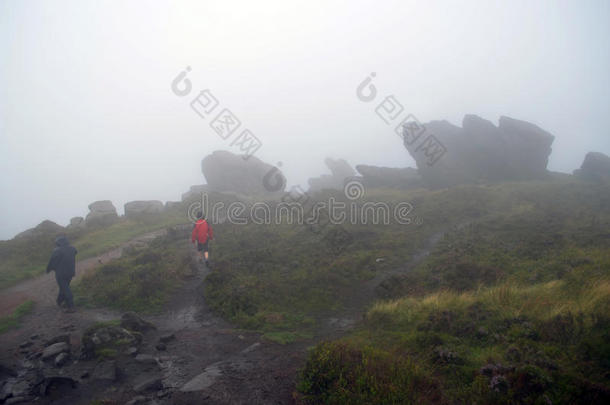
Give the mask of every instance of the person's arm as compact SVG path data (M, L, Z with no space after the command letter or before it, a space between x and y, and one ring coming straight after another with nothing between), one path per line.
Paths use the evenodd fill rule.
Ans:
M192 233L191 242L194 243L195 243L196 236L197 232L197 225L195 224L193 228Z
M208 235L210 240L214 239L213 238L213 231L212 227L208 224Z
M53 270L55 270L55 268L59 260L60 256L59 249L54 249L54 250L49 261L46 269L46 273L48 273Z

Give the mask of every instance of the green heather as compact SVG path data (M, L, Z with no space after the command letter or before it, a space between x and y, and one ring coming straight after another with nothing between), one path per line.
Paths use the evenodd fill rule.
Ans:
M0 334L4 333L11 329L19 327L21 319L25 316L29 314L32 310L34 306L34 301L27 301L17 307L11 314L0 318Z

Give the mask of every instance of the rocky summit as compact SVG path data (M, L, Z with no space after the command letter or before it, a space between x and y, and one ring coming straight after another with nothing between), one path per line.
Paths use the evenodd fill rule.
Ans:
M461 128L446 121L433 121L423 124L408 122L403 127L403 141L406 148L414 159L424 182L430 187L445 187L459 184L509 180L530 180L548 177L547 165L554 136L533 124L504 116L500 117L498 126L475 115L465 115Z

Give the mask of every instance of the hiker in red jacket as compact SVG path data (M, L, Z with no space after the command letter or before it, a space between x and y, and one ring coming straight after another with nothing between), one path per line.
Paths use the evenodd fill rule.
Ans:
M193 228L192 235L192 243L197 243L197 249L199 257L201 262L203 262L205 256L205 263L208 268L209 266L209 257L208 242L213 239L213 231L211 227L207 222L205 218L201 212L197 212L197 218L201 218L196 221L196 222Z

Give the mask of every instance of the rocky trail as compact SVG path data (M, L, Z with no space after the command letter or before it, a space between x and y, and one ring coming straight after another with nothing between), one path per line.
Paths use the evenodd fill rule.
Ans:
M202 294L203 283L209 270L202 265L175 295L163 313L142 318L132 313L125 314L105 309L80 309L71 314L61 312L55 304L56 285L51 274L27 281L0 293L1 308L31 299L37 302L33 313L25 317L20 328L11 330L0 336L0 403L65 404L91 404L92 399L107 400L104 404L294 404L294 388L299 368L304 364L308 348L322 340L339 337L353 328L361 318L368 305L375 300L377 285L391 275L409 270L423 259L442 237L442 232L432 236L425 247L405 267L382 273L355 289L344 310L321 320L319 333L314 338L283 345L263 339L260 334L241 330L218 317L207 307ZM77 277L81 277L100 263L119 257L124 247L149 241L163 233L159 231L141 236L99 257L85 260L77 264ZM97 354L112 341L123 343L113 358L104 359ZM85 336L84 332L99 321L119 320L121 325L111 324Z

